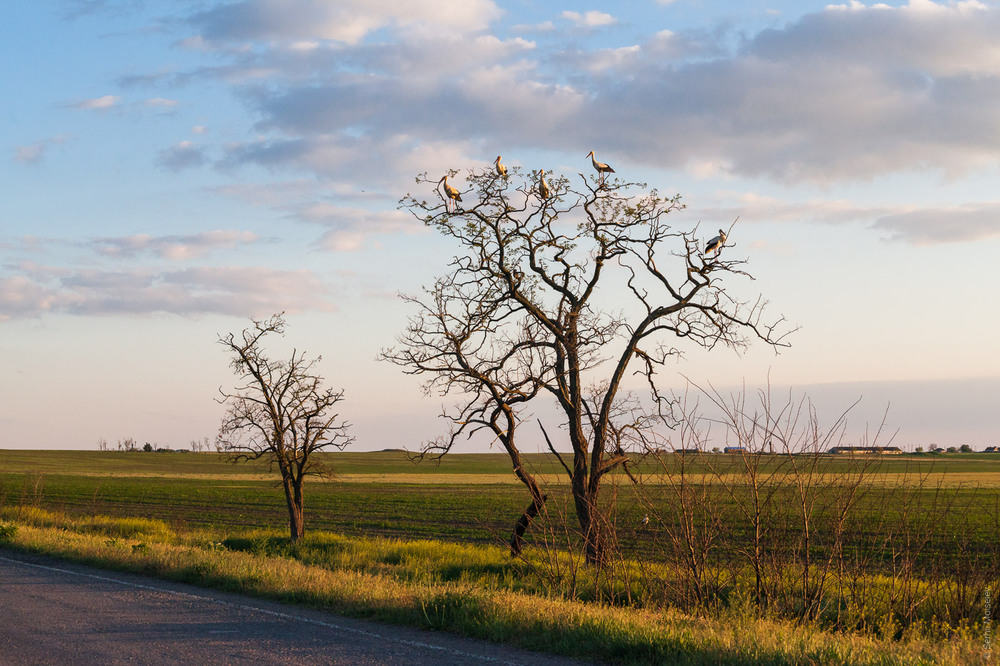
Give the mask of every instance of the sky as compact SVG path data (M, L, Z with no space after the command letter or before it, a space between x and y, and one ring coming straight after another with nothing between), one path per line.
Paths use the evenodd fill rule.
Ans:
M322 374L345 393L342 414L352 425L357 449L410 448L445 432L440 397L422 395L419 380L376 358L402 331L414 311L399 298L442 275L456 248L396 207L420 174L488 167L498 153L508 166L590 174L589 150L623 177L684 198L673 224L708 238L731 226L729 253L747 260L751 289L797 329L780 355L760 344L742 352L692 349L663 375L664 384L682 391L689 381L724 392L763 389L813 400L823 426L848 409L851 433L883 428L899 446L1000 445L1000 264L1000 1L867 2L650 0L582 4L519 0L40 0L7 4L0 30L2 108L0 115L0 448L91 449L128 438L174 448L215 436L223 411L215 397L235 382L217 337L284 310L289 328L275 355L294 347L322 357ZM459 450L489 450L490 440L473 440Z

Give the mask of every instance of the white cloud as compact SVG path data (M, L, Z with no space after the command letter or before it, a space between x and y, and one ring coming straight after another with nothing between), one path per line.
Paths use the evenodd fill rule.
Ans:
M81 101L73 104L74 108L86 110L104 110L109 109L115 106L121 101L121 97L116 95L106 95L101 97Z
M793 202L752 192L718 192L716 205L702 205L698 207L699 214L705 219L731 220L739 218L742 223L781 222L793 224L803 223L832 225L857 224L883 234L884 240L919 245L944 244L979 241L1000 236L1000 202L988 201L954 205L929 206L897 205L866 206L844 199L817 199Z
M608 70L616 70L618 71L630 69L633 64L641 53L641 47L637 45L633 46L621 47L610 49L602 49L592 53L587 69L593 72L602 72Z
M474 150L466 144L429 139L421 142L407 134L376 136L377 131L359 138L344 136L327 136L311 139L267 140L230 147L225 163L228 167L243 164L255 164L272 168L290 168L310 171L332 181L352 182L362 190L379 192L386 191L400 192L415 174L427 170L435 171L468 163Z
M1000 46L1000 7L967 2L947 5L923 1L896 8L857 5L823 10L745 38L736 46L725 31L692 33L661 31L639 45L613 49L554 51L551 44L426 28L437 24L429 1L393 11L390 3L378 3L366 15L359 0L334 5L308 1L302 11L269 23L263 19L284 6L276 0L248 0L210 10L191 19L230 62L188 76L214 76L230 83L259 119L257 138L224 147L224 166L252 164L316 174L337 184L359 179L363 188L394 188L413 173L458 165L494 152L514 152L523 147L558 151L601 144L634 163L694 171L703 175L767 178L794 184L865 180L896 171L931 170L953 175L997 164L1000 150ZM356 24L326 25L343 13L389 30L385 38L369 45L356 35L331 44L332 34ZM177 170L206 162L206 150L180 143L160 156L160 165ZM484 30L498 14L493 3L475 3L474 17L459 21L467 31ZM608 14L577 12L566 17L587 25L609 24ZM239 46L244 39L262 40L250 50ZM267 44L266 39L285 40L285 46Z
M334 305L328 300L329 290L319 277L307 270L285 271L259 267L198 267L176 270L137 269L126 271L110 271L94 269L62 269L33 265L21 265L22 274L0 279L0 321L34 317L49 313L95 316L128 314L135 315L166 313L185 315L209 314L260 315L277 311L334 310Z
M162 236L138 235L113 238L104 238L95 240L92 245L99 255L115 258L132 258L142 254L149 254L161 258L176 261L193 259L220 250L230 250L260 241L257 235L248 231L226 230L214 230L192 235Z
M344 207L327 203L317 203L305 207L296 213L300 219L330 227L316 243L322 249L341 252L359 250L369 246L378 235L393 234L413 234L426 233L427 229L408 214L398 210L388 211L374 211Z
M37 163L44 159L49 147L60 145L69 140L69 136L61 135L39 140L27 145L16 146L14 150L14 157L15 161L28 164Z
M602 130L608 143L616 144L642 162L676 167L706 162L726 165L736 175L822 183L868 178L892 172L932 168L952 175L996 163L1000 148L1000 118L992 111L1000 106L1000 47L994 36L1000 33L1000 8L972 11L965 7L937 5L932 20L908 7L893 9L830 10L806 16L789 26L766 30L749 40L740 51L716 57L661 61L645 58L633 67L633 78L595 87L589 122Z
M972 242L1000 237L1000 202L979 202L956 206L905 210L881 216L872 224L875 229L890 232L889 240L900 240L917 245L925 245L964 242Z
M29 145L17 146L15 149L14 159L19 162L26 163L38 163L43 157L47 147L47 143L39 141Z
M591 10L581 14L575 11L563 11L561 16L578 27L587 28L593 28L617 24L617 21L614 17L609 14L595 10Z
M545 21L538 24L520 24L511 26L511 30L515 32L525 32L546 33L554 31L556 29L555 24L551 21Z
M827 224L842 224L868 222L893 211L889 208L860 205L844 199L814 199L803 201L790 201L776 197L761 195L755 192L738 192L722 191L717 193L715 205L709 202L698 205L699 216L705 219L733 220L738 218L745 223L773 222Z
M24 276L14 276L10 277L0 277L0 322L18 318L36 316L41 312L50 309L55 296L53 291Z
M179 103L177 100L168 99L159 97L149 99L144 102L146 106L157 108L175 108Z
M439 32L469 33L484 30L501 12L491 0L411 0L404 2L393 0L341 0L337 2L322 0L301 0L295 3L293 12L285 0L245 0L219 6L191 16L191 21L202 30L201 37L209 41L251 40L255 41L286 40L298 43L318 39L356 44L373 31L387 27L411 28L422 24L434 27Z

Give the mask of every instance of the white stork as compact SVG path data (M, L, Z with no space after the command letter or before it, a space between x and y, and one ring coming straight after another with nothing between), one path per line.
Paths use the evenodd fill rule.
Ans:
M706 252L715 252L717 254L726 241L726 233L720 228L718 236L711 239L706 246Z
M506 166L501 163L502 156L498 154L498 156L494 162L496 170L498 176L502 177L506 177L508 172Z
M588 156L592 159L592 164L599 174L599 184L603 184L605 175L607 173L615 173L615 170L607 164L597 161L594 151L591 151Z
M539 174L538 192L542 199L546 199L550 196L551 192L549 185L546 182L544 178L544 171Z
M439 181L439 185L443 184L443 188L446 195L446 207L449 212L454 212L455 202L460 202L462 201L460 193L456 188L448 184L448 176L446 175Z

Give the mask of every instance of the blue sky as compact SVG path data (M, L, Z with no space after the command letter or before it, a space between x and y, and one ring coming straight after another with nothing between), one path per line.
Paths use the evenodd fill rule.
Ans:
M414 447L444 430L439 399L422 397L417 382L375 358L401 331L411 311L397 298L441 274L453 248L395 208L419 173L487 166L499 152L508 165L588 173L590 149L624 176L685 197L675 225L710 236L738 218L730 239L757 279L748 287L799 328L780 357L757 347L744 354L692 350L664 379L681 388L685 377L722 387L775 385L813 396L826 423L863 396L851 419L856 430L883 418L903 446L1000 444L1000 318L996 306L1000 241L1000 3L988 1L887 3L639 1L589 5L489 0L327 0L159 1L51 0L10 4L0 31L4 100L0 149L0 325L0 447L88 448L127 437L176 447L215 434L222 411L212 398L232 382L217 335L245 327L249 317L288 312L288 343L322 356L325 375L348 393L343 412L354 423L359 448Z

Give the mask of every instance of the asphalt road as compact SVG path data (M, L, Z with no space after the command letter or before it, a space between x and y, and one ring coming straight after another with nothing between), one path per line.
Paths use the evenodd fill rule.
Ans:
M568 665L574 662L447 634L400 628L188 586L0 550L0 661L4 664L251 664L450 664L511 664Z

